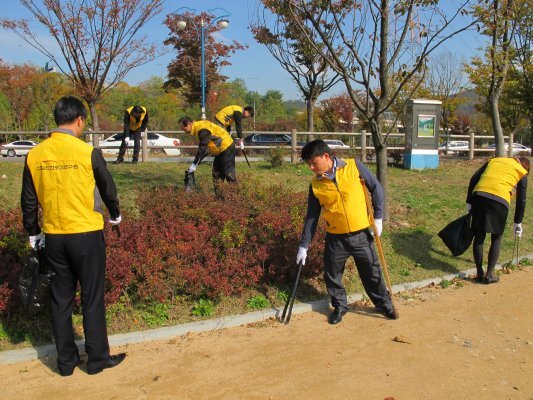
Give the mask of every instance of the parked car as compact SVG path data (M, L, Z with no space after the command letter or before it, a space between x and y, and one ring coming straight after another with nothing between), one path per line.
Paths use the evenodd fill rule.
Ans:
M243 139L246 146L267 146L286 145L290 146L291 142L291 136L287 134L260 133L256 134L252 134ZM304 146L307 142L297 142L297 146Z
M171 148L162 148L161 151L168 155L176 156L181 154L180 148L176 148L180 145L180 140L176 138L170 138L163 135L150 132L148 132L147 143L148 141L148 146L173 147ZM117 133L100 142L99 146L103 152L111 154L118 154L120 145L122 141L123 133ZM127 147L132 149L135 143L131 139ZM149 149L152 152L160 150L158 149ZM108 148L110 147L117 147L115 148Z
M521 155L530 156L531 154L531 148L528 147L519 143L513 143L512 146L512 155L514 156ZM492 144L488 146L491 149L496 149L496 144ZM507 152L509 147L507 142L506 144L505 142L505 151Z
M20 140L18 141L14 141L10 143L0 146L0 154L5 157L9 156L10 157L21 156L28 155L29 150L38 144L32 141L24 140Z
M324 142L332 149L349 149L350 147L342 142L341 140L325 139L324 138Z
M469 142L467 141L448 141L450 142L445 142L440 145L439 144L438 150L444 154L455 154L461 152L468 152L469 150Z

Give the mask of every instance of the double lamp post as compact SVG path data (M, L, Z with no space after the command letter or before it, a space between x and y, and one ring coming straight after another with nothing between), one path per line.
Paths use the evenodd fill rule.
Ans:
M178 16L177 29L182 30L187 29L187 22L190 22L196 31L200 36L201 50L201 116L202 120L206 120L206 92L205 51L205 30L210 28L216 24L220 29L224 29L229 26L229 22L227 18L231 15L222 8L218 8L207 10L207 12L215 16L212 20L208 22L201 16L199 25L190 17L186 14L194 14L197 10L186 7L181 7L175 12ZM216 14L220 14L217 17Z

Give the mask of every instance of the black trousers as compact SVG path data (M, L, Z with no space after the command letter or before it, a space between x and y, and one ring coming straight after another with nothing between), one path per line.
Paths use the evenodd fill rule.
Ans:
M212 170L212 176L215 183L225 180L229 182L236 182L235 165L235 158L236 154L235 143L233 142L229 147L218 155L214 157L213 165Z
M385 310L392 310L392 301L384 280L379 261L374 245L374 240L368 229L366 229L353 234L326 234L324 258L324 265L325 269L324 276L327 290L331 298L331 302L332 306L348 310L346 291L342 283L343 274L345 269L345 263L349 256L353 257L365 291L370 299L376 307Z
M85 339L85 350L88 356L87 370L96 370L102 367L109 356L109 347L107 334L104 298L106 253L103 230L84 233L59 235L60 234L46 234L46 253L51 270L55 273L51 280L52 326L58 357L58 368L62 371L72 370L80 359L74 336L72 321L72 314L77 283L80 283L81 302L83 315L83 323Z
M138 161L139 154L140 150L141 132L141 130L139 129L130 133L133 136L134 144L132 161ZM122 161L124 160L124 156L126 152L127 146L125 140L125 136L123 136L117 159Z

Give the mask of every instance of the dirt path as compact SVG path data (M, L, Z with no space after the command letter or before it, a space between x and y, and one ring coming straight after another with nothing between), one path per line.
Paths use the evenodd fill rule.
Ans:
M189 399L384 399L389 397L396 400L429 399L533 399L533 267L503 276L500 283L486 286L467 283L462 288L428 289L414 292L397 300L401 315L398 321L389 321L375 314L368 314L369 308L355 305L340 325L334 326L327 324L325 315L313 312L294 316L288 327L273 321L199 334L192 334L170 340L114 348L112 352L127 351L128 357L121 366L91 377L79 368L72 377L62 378L53 371L54 360L24 362L16 365L0 366L0 379L3 399Z

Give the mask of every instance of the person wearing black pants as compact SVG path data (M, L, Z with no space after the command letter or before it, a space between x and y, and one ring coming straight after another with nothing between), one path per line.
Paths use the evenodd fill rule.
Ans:
M295 263L305 265L308 247L315 233L321 211L327 223L324 259L324 278L334 311L328 317L328 323L335 324L340 322L348 310L347 297L342 281L346 260L351 256L353 257L365 290L378 311L390 319L397 319L399 315L392 303L391 295L387 290L374 245L374 239L369 229L370 225L369 212L366 204L364 184L372 196L372 206L375 217L376 233L381 236L383 212L383 189L379 182L361 162L354 160L345 160L334 157L330 149L323 140L315 140L306 144L302 150L301 157L315 174L309 188L307 212Z
M51 295L52 323L57 355L57 366L61 376L71 376L81 360L75 343L72 322L72 314L78 281L80 288L87 359L87 373L95 374L120 364L127 354L110 355L106 326L104 297L106 258L106 251L103 232L104 224L102 201L109 210L111 225L118 225L121 221L119 206L115 184L108 170L101 151L79 139L85 126L87 111L80 100L71 96L60 98L54 109L54 117L58 127L52 131L49 138L33 148L27 155L23 172L21 203L24 226L29 235L30 246L44 248L50 269L54 274L51 278ZM42 209L42 232L39 224L39 205Z
M526 158L515 158L497 157L490 160L474 173L470 181L467 196L467 210L472 214L472 229L474 233L473 248L473 255L477 271L476 282L488 284L499 282L499 277L493 273L499 257L503 235L508 215L512 195L516 192L516 205L514 217L514 232L520 238L522 234L522 222L525 210L527 187L527 179L530 167L530 161ZM491 243L488 256L486 275L483 268L483 248L487 233L491 233Z
M125 111L123 125L123 136L117 159L114 163L119 164L124 162L124 156L130 140L134 139L134 144L132 160L132 164L137 164L139 156L141 137L142 132L146 132L149 119L148 116L148 112L146 108L142 106L132 106Z
M194 173L197 167L201 162L210 152L214 157L212 171L212 175L216 191L216 184L222 181L236 182L235 167L235 157L236 153L234 141L226 130L212 122L203 120L199 121L195 121L188 117L183 117L178 122L180 126L184 131L198 138L198 149L195 158L188 169L188 173Z

